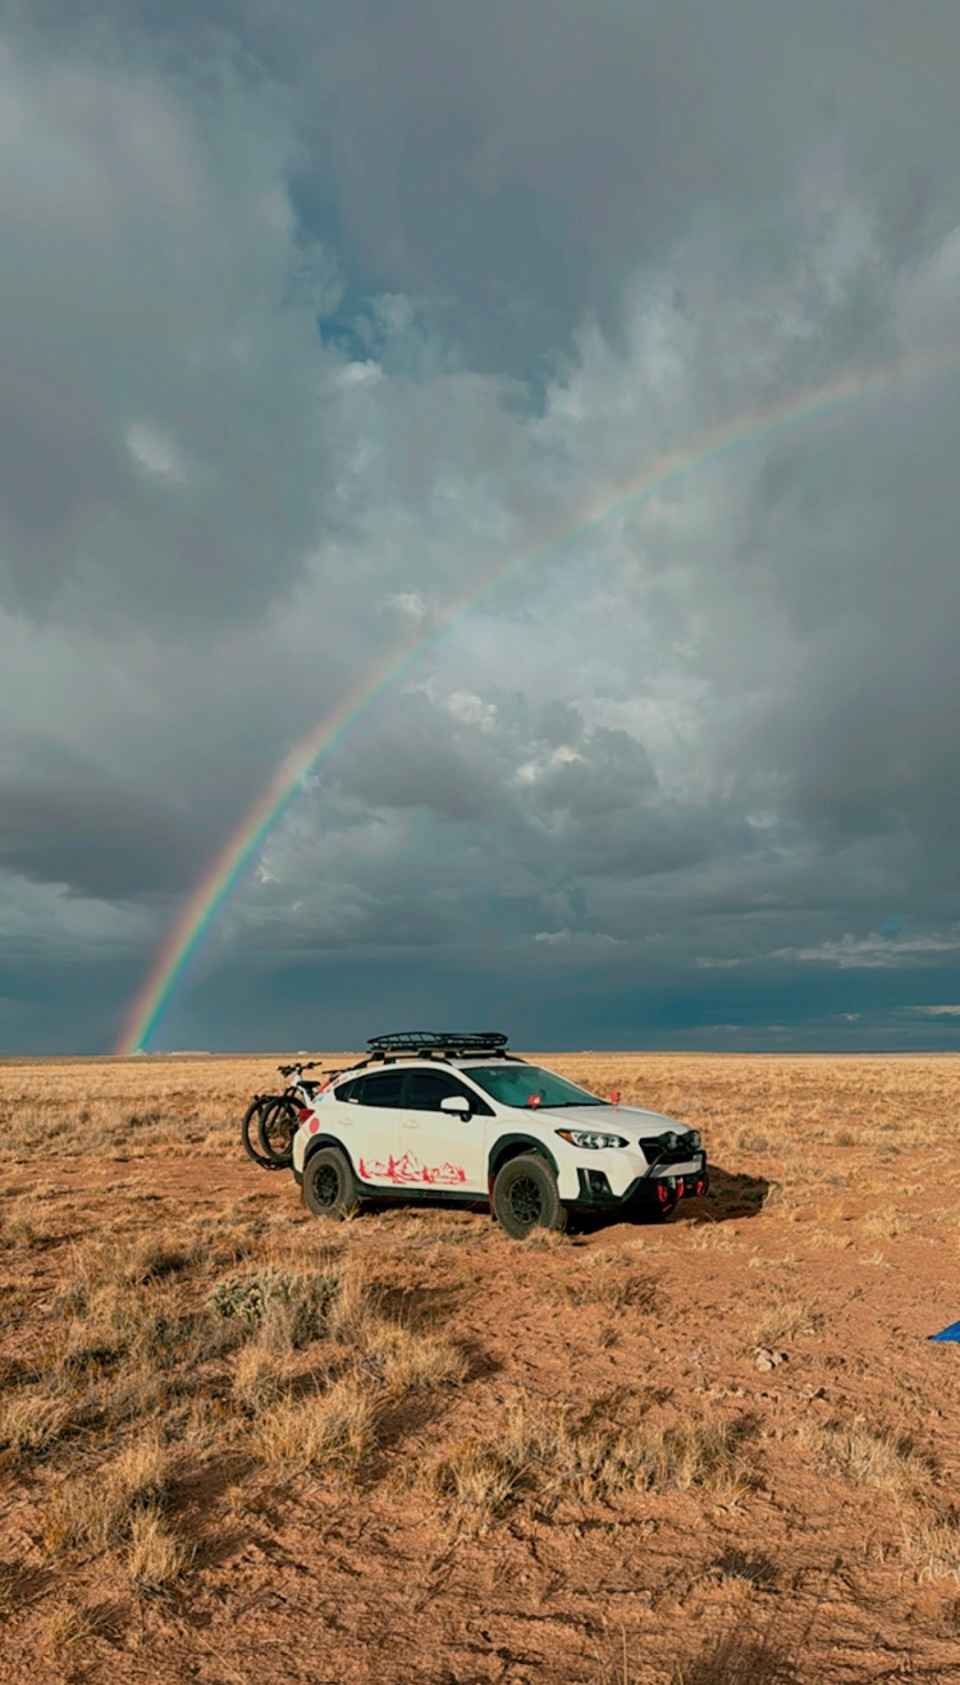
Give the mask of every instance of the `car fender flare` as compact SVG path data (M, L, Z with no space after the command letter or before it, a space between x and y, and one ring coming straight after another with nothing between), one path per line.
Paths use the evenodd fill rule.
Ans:
M316 1151L324 1147L331 1147L340 1151L347 1158L352 1173L356 1176L356 1169L349 1151L342 1140L328 1133L319 1133L312 1137L304 1153L303 1164L304 1172L310 1159Z
M491 1190L497 1174L504 1163L525 1151L534 1152L548 1161L555 1175L559 1178L559 1166L555 1157L546 1144L536 1138L520 1132L512 1132L498 1137L491 1149L488 1158L488 1180Z

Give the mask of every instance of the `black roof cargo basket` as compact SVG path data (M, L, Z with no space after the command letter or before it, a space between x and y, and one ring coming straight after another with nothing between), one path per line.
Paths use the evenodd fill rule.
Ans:
M372 1053L434 1053L442 1048L449 1053L456 1047L465 1053L490 1053L497 1048L505 1048L510 1038L499 1030L395 1030L388 1036L372 1036L366 1041Z
M389 1059L402 1054L424 1057L436 1056L457 1057L487 1052L502 1057L511 1057L505 1053L509 1038L506 1034L491 1031L455 1032L434 1032L421 1030L378 1035L368 1039L369 1059Z

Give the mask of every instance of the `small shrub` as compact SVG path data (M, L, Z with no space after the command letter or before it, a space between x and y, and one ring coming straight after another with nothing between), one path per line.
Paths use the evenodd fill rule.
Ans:
M340 1292L340 1277L334 1272L307 1272L292 1274L273 1268L220 1283L209 1296L208 1307L216 1317L232 1323L241 1330L244 1338L261 1329L265 1345L275 1351L297 1349L317 1338L325 1331Z

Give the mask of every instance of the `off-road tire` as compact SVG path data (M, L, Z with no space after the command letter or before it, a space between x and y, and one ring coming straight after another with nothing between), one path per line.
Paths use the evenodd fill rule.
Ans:
M260 1096L252 1101L243 1119L241 1127L241 1139L243 1148L248 1157L261 1168L268 1169L274 1167L272 1161L264 1156L260 1148L259 1125L262 1112L266 1107L275 1103L276 1097Z
M562 1232L567 1228L567 1211L560 1199L555 1172L547 1160L537 1153L525 1153L509 1160L498 1172L492 1189L491 1202L494 1215L506 1234L516 1240L524 1240L537 1229L546 1229Z
M261 1110L257 1131L258 1146L262 1160L271 1168L289 1168L292 1161L294 1135L298 1127L298 1109L294 1102L286 1097L280 1097L264 1105Z
M356 1208L358 1202L356 1184L352 1169L344 1153L338 1147L322 1147L313 1153L305 1165L302 1186L303 1203L312 1215L340 1221Z

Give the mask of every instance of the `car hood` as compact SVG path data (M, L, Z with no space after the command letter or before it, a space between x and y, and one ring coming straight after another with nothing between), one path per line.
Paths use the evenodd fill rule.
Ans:
M689 1127L669 1117L643 1108L623 1105L587 1106L538 1107L538 1115L548 1115L556 1120L557 1127L565 1125L605 1132L639 1136L658 1135L667 1130L674 1130L679 1136L688 1133Z

